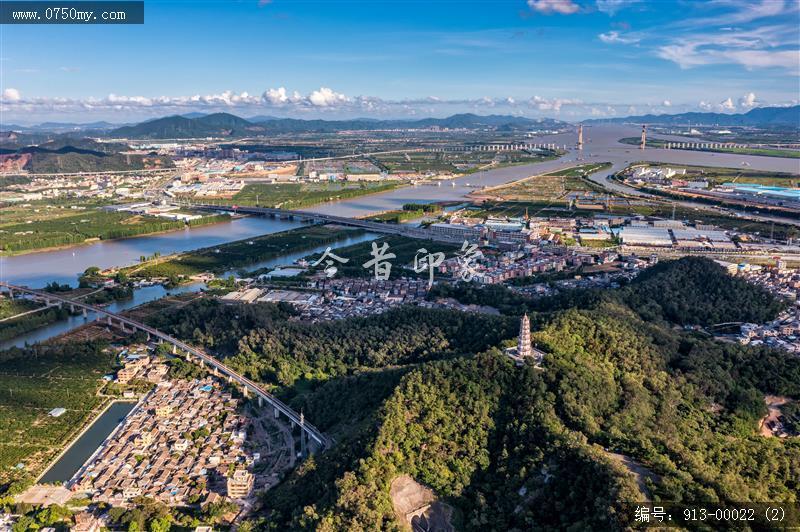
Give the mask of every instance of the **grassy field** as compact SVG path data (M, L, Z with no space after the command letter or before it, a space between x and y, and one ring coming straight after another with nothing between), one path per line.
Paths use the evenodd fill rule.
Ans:
M176 256L156 259L143 264L129 267L124 270L130 277L147 278L157 277L162 278L194 275L204 272L220 273L230 269L245 267L289 253L333 243L346 238L358 235L362 231L322 226L310 226L262 236L189 252Z
M23 299L16 299L12 300L4 297L5 298L0 298L0 319L5 319L18 314L42 307L42 304Z
M374 241L379 247L385 242L389 244L388 253L394 253L397 257L389 260L392 265L391 278L406 276L412 277L416 275L412 270L404 267L412 264L415 256L420 248L424 248L430 253L445 252L445 258L451 258L454 252L458 250L459 246L420 240L399 236L392 235L379 238ZM344 265L337 262L333 263L338 269L337 277L366 277L374 275L374 268L366 269L362 265L373 258L371 254L372 246L370 242L364 242L337 249L334 254L344 259L349 259ZM316 254L308 259L312 261L317 260L322 254ZM324 263L317 267L320 270L324 268ZM419 275L427 275L427 271Z
M580 165L555 172L535 176L509 184L505 186L491 189L490 195L505 201L535 201L554 202L560 200L565 205L569 203L567 196L570 192L580 192L603 191L600 187L583 178L583 176L610 167L610 163L597 163ZM476 195L482 195L483 191L479 191Z
M0 370L0 490L10 482L33 479L85 423L89 421L106 400L98 394L103 382L100 378L113 368L113 355L103 352L99 346L86 344L71 344L62 346L44 347L22 351L0 353ZM47 412L56 407L67 408L61 417L50 417ZM19 463L23 464L22 469L14 467Z
M737 148L722 147L718 148L681 148L681 150L692 151L700 151L720 153L730 153L744 155L750 155L789 158L800 158L800 151L787 149L763 148L751 147ZM664 148L667 141L659 139L648 139L646 142L647 147L658 148ZM627 137L619 140L623 143L633 145L640 145L640 137ZM697 142L705 142L698 139Z
M270 184L262 183L246 185L242 191L233 196L233 201L239 205L257 205L267 207L291 209L306 207L326 202L356 197L368 194L388 191L402 186L402 181L382 181L378 182L324 183L292 183Z
M0 209L0 254L16 254L46 248L80 244L93 239L110 240L179 229L185 227L185 222L128 213L107 212L99 209L99 205L91 203L67 205L54 205L38 203L28 206L16 205ZM227 217L210 216L190 222L190 225L201 225L227 219Z

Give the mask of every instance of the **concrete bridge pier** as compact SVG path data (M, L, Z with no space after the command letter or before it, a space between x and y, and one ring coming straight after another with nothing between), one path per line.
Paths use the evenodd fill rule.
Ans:
M187 350L185 353L185 358L187 362L189 362L191 361L190 354Z
M110 316L107 316L107 320L106 318L107 324L108 326L112 326L112 320Z
M88 313L86 309L84 307L82 310L82 314L84 318L86 318L88 317Z
M249 391L247 386L244 386L242 390L243 396L244 397L246 398L249 397Z
M261 407L263 406L263 398L260 394L258 397L258 406Z
M176 345L172 344L172 353L174 356L177 352L177 348Z
M308 454L308 438L307 433L303 429L301 424L300 441L300 445L301 449L300 452L302 458L306 458Z
M274 418L277 419L279 418L280 414L280 412L278 408L274 408Z
M70 304L70 313L73 314L75 313L75 306L72 304Z

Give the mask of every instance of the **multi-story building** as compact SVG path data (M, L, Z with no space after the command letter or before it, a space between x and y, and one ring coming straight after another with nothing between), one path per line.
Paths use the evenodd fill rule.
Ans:
M229 497L236 499L246 498L252 489L253 485L253 475L245 469L237 469L227 480L227 493Z

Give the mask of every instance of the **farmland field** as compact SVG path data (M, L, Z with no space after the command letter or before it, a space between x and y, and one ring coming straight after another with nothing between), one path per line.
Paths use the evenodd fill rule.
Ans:
M99 209L99 204L52 205L47 203L38 202L31 205L18 205L0 209L0 254L12 254L52 247L79 244L92 239L110 240L184 228L186 223L152 216L142 216L124 212L107 212ZM205 217L191 221L189 225L200 225L228 219L216 216Z
M99 410L107 400L98 393L102 385L101 377L112 369L114 357L97 344L62 344L49 346L39 346L25 350L15 349L0 353L0 488L10 482L32 480L60 450ZM58 407L67 409L59 418L48 415L49 411Z
M246 185L243 190L233 196L233 201L239 205L256 205L264 207L295 209L311 206L321 203L392 190L401 186L402 181L391 181L339 183L290 183L270 184L262 183Z

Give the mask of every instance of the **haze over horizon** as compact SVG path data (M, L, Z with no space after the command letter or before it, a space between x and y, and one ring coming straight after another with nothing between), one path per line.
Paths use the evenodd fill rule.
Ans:
M517 0L488 4L463 2L345 2L341 3L272 1L234 3L147 1L144 26L5 26L0 37L1 109L3 123L78 122L136 122L167 115L224 111L244 117L263 115L299 118L406 118L443 117L458 113L503 114L574 121L590 118L697 111L740 113L757 107L797 104L800 93L800 3L790 0L647 3L634 0Z

